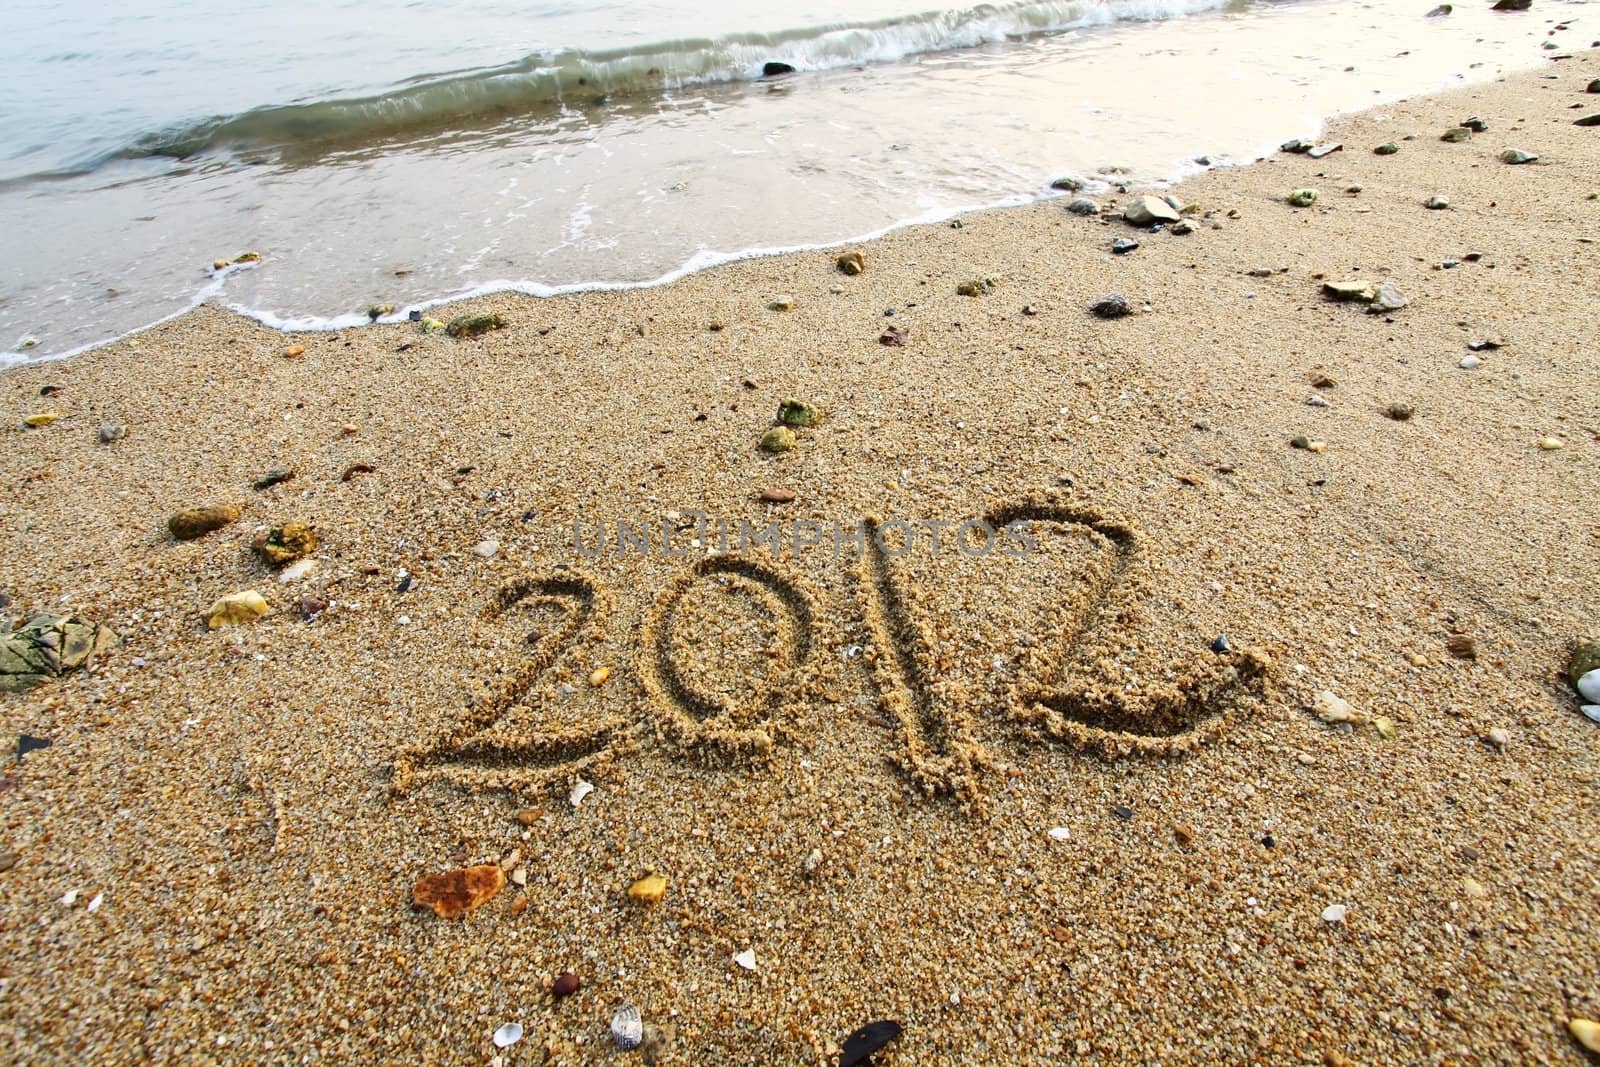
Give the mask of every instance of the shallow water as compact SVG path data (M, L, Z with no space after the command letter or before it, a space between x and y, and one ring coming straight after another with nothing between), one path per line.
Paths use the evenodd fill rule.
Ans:
M81 4L27 5L22 86L0 113L6 181L0 183L0 345L38 339L0 359L30 359L77 350L214 298L274 324L324 328L362 321L371 303L411 306L496 287L543 293L591 285L647 283L755 250L836 243L909 221L1046 195L1051 177L1119 165L1144 182L1180 177L1202 153L1217 163L1248 160L1288 136L1312 136L1325 115L1542 62L1544 41L1587 47L1576 3L1506 16L1476 4L1435 19L1415 0L1238 0L1127 0L1036 3L931 13L886 0L863 6L826 0L775 25L750 8L566 6L461 0L425 5L387 1L243 11L190 3L100 17ZM251 248L264 254L261 265L211 272L212 261ZM796 75L760 78L767 58L793 62Z

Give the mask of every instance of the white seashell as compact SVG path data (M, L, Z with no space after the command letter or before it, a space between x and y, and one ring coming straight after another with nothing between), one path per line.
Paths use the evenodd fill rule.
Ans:
M501 1026L493 1033L493 1041L496 1047L503 1049L520 1041L524 1033L524 1028L520 1023L512 1022Z
M1600 668L1586 673L1579 678L1576 684L1576 688L1585 701L1592 704L1600 703Z
M90 914L98 910L104 901L104 892L96 894L89 902L86 909Z
M59 903L65 906L70 907L74 905L79 895L79 890L75 889L69 891L59 899Z
M747 971L755 971L757 967L756 955L753 948L750 948L733 955L734 962Z
M580 777L572 789L569 798L571 805L576 808L595 788L593 784Z
M297 561L284 568L280 573L278 579L280 583L290 583L305 577L315 571L318 565L315 559L306 558Z
M1323 919L1327 922L1332 923L1341 923L1346 917L1348 910L1347 906L1342 904L1334 904L1325 908L1321 914Z
M1592 721L1600 724L1600 705L1594 704L1582 705L1580 709L1583 714Z
M624 1005L615 1012L611 1021L610 1028L619 1050L626 1051L639 1047L643 1036L643 1027L639 1010L631 1005Z
M497 554L500 546L498 541L493 539L487 539L472 548L473 553L483 558L490 558Z
M1059 826L1053 828L1048 831L1049 836L1053 839L1059 841L1065 841L1070 839L1070 832L1068 828Z

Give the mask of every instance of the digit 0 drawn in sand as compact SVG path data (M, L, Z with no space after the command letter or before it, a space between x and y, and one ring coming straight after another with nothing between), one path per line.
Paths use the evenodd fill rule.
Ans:
M816 597L801 581L747 557L723 555L701 559L671 581L646 614L640 630L638 671L663 737L705 762L748 762L768 759L791 709L814 696L817 686L813 653L818 640L819 615Z
M1132 691L1120 682L1116 661L1133 643L1140 602L1149 592L1144 566L1147 549L1142 534L1130 523L1084 505L1040 499L1000 507L986 518L996 528L1018 521L1057 525L1100 546L1079 593L1057 604L1048 617L1045 639L1024 654L1021 677L1008 701L1008 715L1037 734L1109 760L1130 756L1174 756L1190 752L1225 732L1242 702L1262 695L1270 661L1255 651L1237 651L1222 655L1200 650L1169 672L1171 680L1143 683Z
M880 707L897 726L904 752L896 761L922 791L930 795L951 794L966 806L981 794L981 775L993 769L982 747L973 738L972 722L967 711L970 702L932 678L932 642L921 620L909 609L906 593L896 578L880 538L881 525L876 518L866 519L865 551L861 553L857 576L858 602L862 620L873 646L869 661L871 677L879 693Z
M600 646L612 603L591 578L576 571L521 577L502 585L480 617L477 636L483 642L508 639L518 653L503 678L472 702L464 718L431 744L405 750L395 760L393 786L398 793L435 779L470 789L501 789L531 793L608 761L627 743L625 719L607 714L595 719L584 703L593 696L578 686L570 696L534 692L551 667L585 649Z

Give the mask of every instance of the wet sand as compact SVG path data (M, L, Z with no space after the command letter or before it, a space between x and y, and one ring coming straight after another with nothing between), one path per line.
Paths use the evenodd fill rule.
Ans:
M1582 1063L1568 1020L1600 1017L1600 867L1595 848L1600 738L1563 677L1572 645L1600 636L1600 406L1595 405L1595 295L1600 289L1600 130L1572 125L1600 108L1592 50L1520 77L1339 120L1325 134L1344 150L1209 172L1172 191L1196 207L1187 236L1067 214L1065 199L894 234L863 247L865 273L845 277L828 251L733 264L653 290L552 299L487 297L439 315L499 313L507 327L464 340L409 324L287 337L210 307L87 355L0 376L11 424L0 461L0 582L13 616L68 611L122 635L92 666L0 700L0 729L52 740L3 770L0 844L15 860L0 876L0 1038L19 1062L766 1063L832 1063L849 1031L878 1018L906 1027L874 1063ZM822 543L798 553L688 545L691 509L731 524L819 523ZM412 908L418 878L494 862L509 884L462 919ZM320 538L312 574L285 583L249 549L261 531L307 522ZM949 523L937 552L925 526L907 551L858 552L847 535L863 520ZM951 531L971 519L1033 522L1030 551L956 545ZM1409 302L1386 315L1322 296L1322 281L1390 280ZM202 503L237 505L241 519L192 542L168 536L168 516ZM789 396L823 412L780 456L756 448ZM259 621L207 630L212 601L254 588L272 607ZM653 1029L648 1051L618 1052L607 1027L626 1003ZM652 526L650 553L617 551L616 521ZM628 887L652 871L668 880L659 904L631 901ZM1103 321L1088 306L1116 290L1135 313ZM1439 136L1471 114L1489 126L1463 144ZM1358 721L1325 723L1326 690ZM490 1035L515 1021L526 1034L502 1051ZM583 984L559 1001L548 990L567 971ZM272 467L295 476L259 492L251 485ZM1498 161L1508 146L1540 156L1527 166Z

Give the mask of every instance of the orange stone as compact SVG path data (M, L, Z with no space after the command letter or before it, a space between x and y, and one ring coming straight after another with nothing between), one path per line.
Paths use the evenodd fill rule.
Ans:
M506 878L499 864L484 864L423 877L413 887L414 909L430 909L441 918L452 919L460 917L496 896L505 886Z

